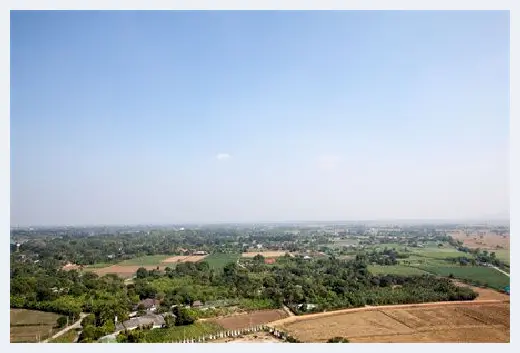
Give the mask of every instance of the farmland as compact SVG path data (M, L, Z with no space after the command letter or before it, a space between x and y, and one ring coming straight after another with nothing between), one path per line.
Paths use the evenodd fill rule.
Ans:
M143 339L139 342L148 343L162 343L176 341L182 341L183 339L198 338L204 335L217 333L224 329L216 323L207 321L205 322L197 322L194 324L186 326L175 326L168 328L143 331Z
M165 259L160 263L163 265L169 265L174 263L191 262L198 262L204 260L207 255L203 255L205 256L175 256L169 257Z
M56 322L60 315L53 313L40 311L20 309L10 309L10 342L37 342L40 340L44 340L59 330L56 327Z
M462 266L420 266L419 268L423 270L439 276L447 277L451 275L455 278L469 281L473 283L480 283L496 289L503 289L504 287L509 285L509 278L495 269L486 267Z
M409 266L399 265L389 266L369 265L368 270L373 274L378 275L382 274L401 275L405 276L412 275L424 275L429 273L420 269Z
M123 261L118 263L119 266L154 266L159 266L165 259L169 258L169 256L163 255L155 255L151 256L146 256L138 257Z
M238 254L221 254L217 253L215 254L211 254L203 260L209 264L210 268L216 269L220 269L222 268L229 263L235 262L239 259L240 255Z
M250 258L260 255L267 258L270 257L279 257L283 256L288 252L282 251L247 251L249 252L242 253L242 257L246 257Z
M447 303L356 309L336 314L291 318L273 324L299 339L305 342L324 342L331 337L338 336L346 337L352 342L404 342L509 342L509 303L494 301L496 302Z
M158 266L136 266L138 265L132 266L128 265L124 266L118 265L112 265L112 266L100 268L91 271L95 273L99 276L103 276L107 274L115 274L123 278L130 278L134 276L140 267L146 268L148 270L155 270ZM164 270L165 266L160 267L159 265L159 269Z
M217 319L212 320L209 322L213 322L226 329L239 329L246 328L262 324L264 324L287 317L287 314L284 310L278 309L276 310L262 310L256 311L246 314L233 316Z

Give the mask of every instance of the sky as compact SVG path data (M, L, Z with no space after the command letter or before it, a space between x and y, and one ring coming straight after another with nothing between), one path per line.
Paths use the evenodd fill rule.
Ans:
M31 12L11 11L11 225L171 224L193 222L245 222L479 218L509 215L509 12L397 12L375 11L323 12L156 12Z

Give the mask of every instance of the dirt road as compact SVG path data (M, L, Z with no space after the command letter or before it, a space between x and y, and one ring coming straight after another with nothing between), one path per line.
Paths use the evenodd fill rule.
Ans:
M84 313L81 313L80 316L79 320L78 320L73 324L69 326L66 327L51 337L43 341L43 343L47 343L52 340L66 333L67 332L72 329L78 328L80 326L81 322L88 314Z

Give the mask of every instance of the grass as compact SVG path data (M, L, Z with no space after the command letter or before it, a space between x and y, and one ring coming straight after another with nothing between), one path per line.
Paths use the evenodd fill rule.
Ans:
M60 315L53 313L33 310L19 309L10 309L10 326L11 342L36 342L39 340L43 340L49 337L59 330L56 328L57 320Z
M147 331L145 330L143 342L150 343L166 343L174 341L181 341L184 339L198 338L204 335L213 334L224 330L222 327L215 323L211 322L198 322L187 326L175 326L170 328L158 329Z
M492 268L472 266L419 266L418 268L433 274L445 277L448 277L451 273L455 278L468 281L474 284L481 284L496 289L502 289L510 284L509 278L498 271Z
M413 255L424 257L436 259L442 259L450 258L465 257L470 258L474 257L470 254L459 251L454 248L437 248L432 247L428 248L420 249L414 248L410 249Z
M372 274L377 275L382 275L386 274L397 275L407 276L418 275L424 275L428 273L418 268L408 266L398 265L388 266L372 265L368 265L368 269Z
M75 340L78 334L75 329L71 329L60 336L55 338L55 339L48 341L51 343L73 343Z
M508 264L510 263L510 250L508 249L502 249L500 250L489 250L489 254L490 253L494 251L497 258L502 261Z
M170 257L172 257L169 255L153 255L149 256L144 256L130 259L117 263L117 265L122 266L158 266L162 263L161 262Z
M230 263L235 262L239 259L241 255L239 254L220 254L216 253L218 254L211 254L203 260L209 264L210 268L217 269L221 269Z

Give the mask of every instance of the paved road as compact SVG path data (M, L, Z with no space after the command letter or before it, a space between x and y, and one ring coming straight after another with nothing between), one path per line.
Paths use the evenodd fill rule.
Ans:
M80 313L80 319L78 320L73 324L69 326L68 326L57 333L53 336L43 341L43 343L48 343L49 341L54 339L64 334L70 330L73 329L77 328L80 326L81 322L88 314L84 313Z
M497 267L493 266L491 267L502 273L508 277L511 277L509 276L511 275Z

